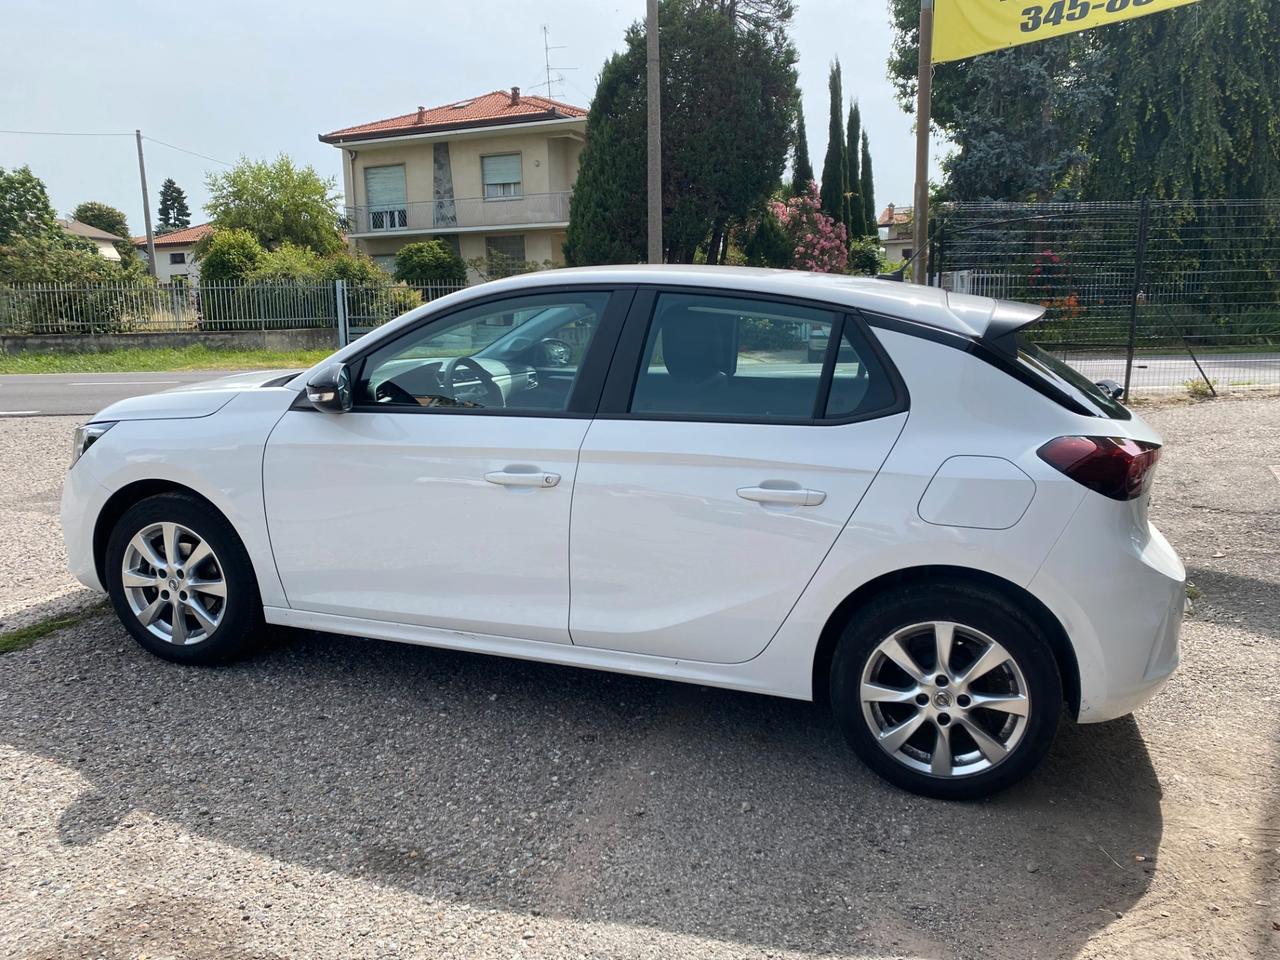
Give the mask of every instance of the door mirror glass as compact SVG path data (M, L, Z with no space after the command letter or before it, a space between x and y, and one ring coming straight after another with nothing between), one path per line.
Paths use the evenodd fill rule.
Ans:
M335 362L323 368L308 381L306 387L308 401L318 409L330 412L345 412L351 410L353 403L353 395L349 368L345 363Z

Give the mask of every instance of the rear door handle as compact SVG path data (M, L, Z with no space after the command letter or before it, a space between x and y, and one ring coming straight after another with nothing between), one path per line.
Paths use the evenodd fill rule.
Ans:
M826 492L796 487L750 486L737 489L737 494L740 498L758 503L803 506L815 506L825 502Z
M557 486L561 478L560 474L541 471L526 471L502 470L489 472L484 475L485 480L496 485L514 487L551 488Z

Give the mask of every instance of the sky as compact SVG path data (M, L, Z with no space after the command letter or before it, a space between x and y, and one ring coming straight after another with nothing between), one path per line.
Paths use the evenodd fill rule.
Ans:
M271 158L283 152L340 181L340 151L316 140L321 133L517 85L530 93L545 92L543 30L549 28L556 98L587 107L605 57L621 47L626 26L644 14L645 0L544 0L541 4L495 0L446 3L435 0L368 0L340 4L326 0L227 0L196 5L150 0L2 0L0 19L0 131L111 134L106 136L38 136L0 132L0 168L28 165L47 184L54 208L63 216L87 199L122 208L134 233L144 231L134 129L142 129L153 218L161 181L170 176L187 192L194 222L201 222L206 173L242 157ZM871 144L877 206L910 204L914 164L913 118L898 108L885 72L892 37L886 0L797 0L793 27L811 160L820 173L827 137L829 63L840 58L846 97L857 96Z

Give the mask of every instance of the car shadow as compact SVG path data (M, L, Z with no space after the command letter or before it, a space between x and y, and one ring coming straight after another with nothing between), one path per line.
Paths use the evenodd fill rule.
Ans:
M998 957L1068 956L1142 896L1151 881L1161 837L1160 791L1143 741L1132 719L1082 729L1065 724L1049 758L1029 780L993 800L965 805L921 799L885 785L853 758L824 710L805 703L460 653L310 634L290 634L251 660L220 669L181 668L144 655L113 620L102 617L6 658L0 689L0 740L74 770L91 784L60 817L59 839L69 846L93 844L138 808L200 835L290 862L476 906L614 923L814 953L877 952Z

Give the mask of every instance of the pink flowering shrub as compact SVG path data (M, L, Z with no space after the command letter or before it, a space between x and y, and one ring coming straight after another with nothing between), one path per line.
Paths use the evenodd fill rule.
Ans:
M846 226L836 222L821 211L817 184L811 180L807 191L785 202L773 201L769 204L769 211L775 217L794 245L794 265L796 269L818 272L845 273L848 261L848 243Z

